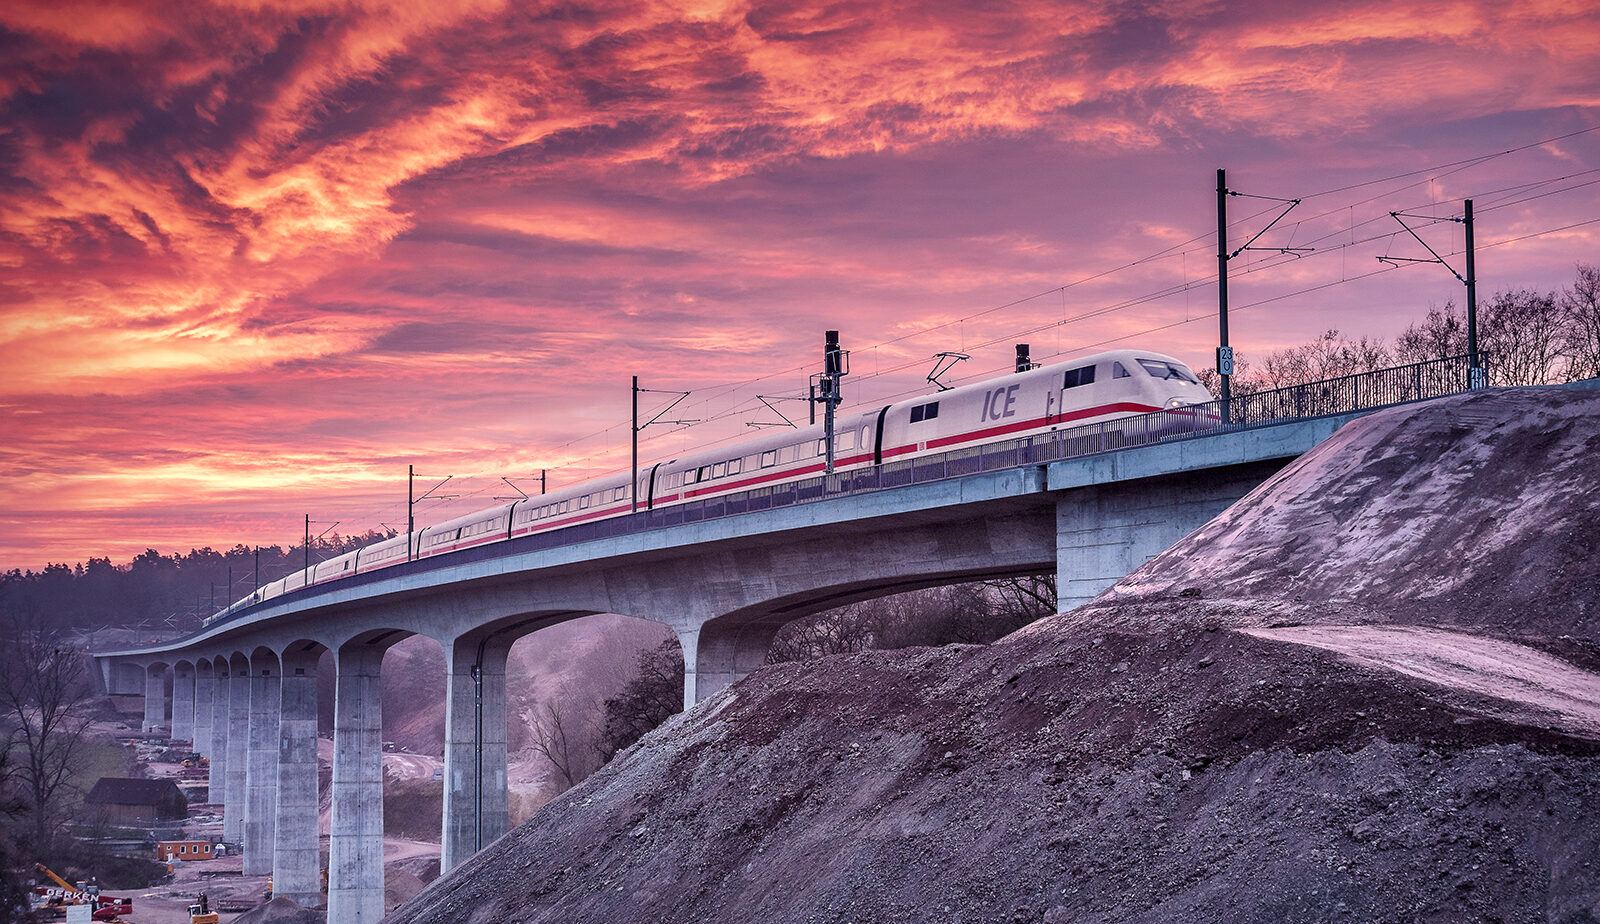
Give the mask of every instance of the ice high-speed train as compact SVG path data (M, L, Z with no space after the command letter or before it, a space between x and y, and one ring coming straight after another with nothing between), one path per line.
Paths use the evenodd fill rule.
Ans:
M1162 410L1173 411L1214 399L1189 368L1170 356L1142 350L1119 350L1010 374L862 412L838 415L835 424L835 472L847 472L920 456ZM208 620L208 624L250 605L312 585L319 585L413 560L446 555L469 548L630 513L634 506L627 472L462 516L347 553L267 585ZM637 489L640 511L818 476L824 470L826 448L821 424L771 432L758 438L640 467Z

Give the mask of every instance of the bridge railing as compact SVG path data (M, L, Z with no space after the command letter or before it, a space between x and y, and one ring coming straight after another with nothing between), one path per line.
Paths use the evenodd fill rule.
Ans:
M1278 422L1375 409L1468 391L1468 357L1459 356L1234 396L1225 407L1221 400L1059 430L1037 435L822 476L582 524L360 574L328 584L292 591L271 601L280 603L321 592L472 561L649 531L653 529L957 477L1271 425ZM256 609L252 605L228 615L230 620Z

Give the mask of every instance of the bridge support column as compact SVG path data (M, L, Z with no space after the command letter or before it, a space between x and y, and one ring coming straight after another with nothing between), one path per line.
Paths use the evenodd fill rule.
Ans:
M506 664L510 645L505 641L464 636L452 642L447 681L445 768L441 872L452 869L509 830L507 771Z
M230 726L230 670L227 661L217 662L213 661L212 729L209 755L208 802L225 808L228 737ZM224 814L224 837L226 841L226 814Z
M212 715L215 686L212 663L207 659L202 659L194 665L194 707L193 750L204 757L212 753Z
M675 633L680 643L684 666L684 711L689 710L698 700L698 652L700 625L685 629L675 628Z
M380 672L383 648L352 641L337 651L328 920L342 924L376 924L384 913L382 761Z
M171 739L178 741L192 742L194 737L194 721L195 677L192 665L185 662L181 662L173 667Z
M1077 488L1064 492L1057 501L1057 573L1059 610L1065 612L1082 605L1222 512L1283 466L1280 460L1224 468L1202 475L1168 476Z
M317 746L317 666L320 650L301 650L286 652L282 660L281 703L278 737L278 778L274 842L272 860L274 895L288 898L307 908L321 905L319 866L319 817Z
M166 724L165 665L147 667L145 671L145 692L144 715L142 731L147 734L159 733Z
M763 666L772 640L780 625L763 623L738 625L724 628L713 620L693 629L675 629L685 653L685 709L706 699Z
M250 677L249 662L243 655L236 654L230 659L228 722L223 831L224 841L234 844L243 844L248 814L247 792L248 766Z
M275 817L277 796L281 690L280 671L277 656L264 649L258 649L252 657L249 681L248 754L246 768L246 811L244 833L243 874L248 875L270 875L273 869Z

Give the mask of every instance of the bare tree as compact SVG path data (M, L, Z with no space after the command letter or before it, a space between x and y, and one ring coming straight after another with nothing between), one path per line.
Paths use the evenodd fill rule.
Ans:
M669 638L654 648L641 652L637 659L634 675L617 695L606 700L604 729L600 737L601 757L608 762L618 752L627 747L683 709L685 673L681 646L676 638Z
M1567 358L1570 377L1576 379L1600 376L1600 268L1589 264L1578 264L1574 284L1560 294L1559 304L1563 320L1563 351Z
M811 659L827 655L873 649L893 649L913 646L991 642L1037 619L1055 613L1054 574L1042 574L1029 577L928 588L865 601L819 613L789 623L778 632L767 654L768 663Z
M1394 353L1380 340L1363 337L1354 341L1335 329L1329 329L1308 343L1273 351L1257 366L1236 357L1235 372L1230 381L1230 391L1233 396L1240 397L1260 392L1386 368L1395 362ZM1200 382L1215 394L1220 391L1220 378L1214 368L1208 367L1197 372Z
M0 627L0 712L4 717L6 751L14 765L10 787L19 803L31 849L41 852L47 850L67 812L81 742L91 718L88 706L89 690L82 655L34 617L13 609L7 612Z
M1442 307L1431 304L1421 324L1412 324L1396 339L1394 357L1397 363L1405 365L1467 354L1467 331L1464 317L1458 314L1453 301L1447 301Z
M591 724L585 717L595 709L579 710L570 698L554 697L542 703L533 714L531 748L550 764L560 777L559 791L565 791L588 777L599 765L599 750Z
M1058 613L1058 603L1056 574L1045 573L984 583L999 598L1001 611L1015 614L1021 625Z
M1491 379L1497 385L1535 385L1550 384L1568 379L1567 365L1562 358L1562 346L1565 339L1557 297L1552 293L1541 293L1530 290L1510 290L1496 294L1480 315L1480 347L1492 356Z
M1260 385L1264 390L1330 379L1387 367L1392 361L1391 353L1382 341L1363 338L1352 341L1336 329L1329 329L1309 343L1276 351L1268 355L1259 376Z

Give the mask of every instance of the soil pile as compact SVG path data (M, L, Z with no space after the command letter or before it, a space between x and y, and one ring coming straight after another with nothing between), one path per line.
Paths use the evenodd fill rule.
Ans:
M993 645L871 653L766 668L663 728L400 909L392 921L940 921L959 922L1598 921L1600 909L1600 655L1595 644L1600 575L1588 537L1600 534L1600 394L1549 390L1480 394L1372 415L1296 463L1213 523L1084 608L1034 625Z
M324 924L326 916L324 912L314 909L308 909L289 899L279 897L272 900L234 919L233 924Z

